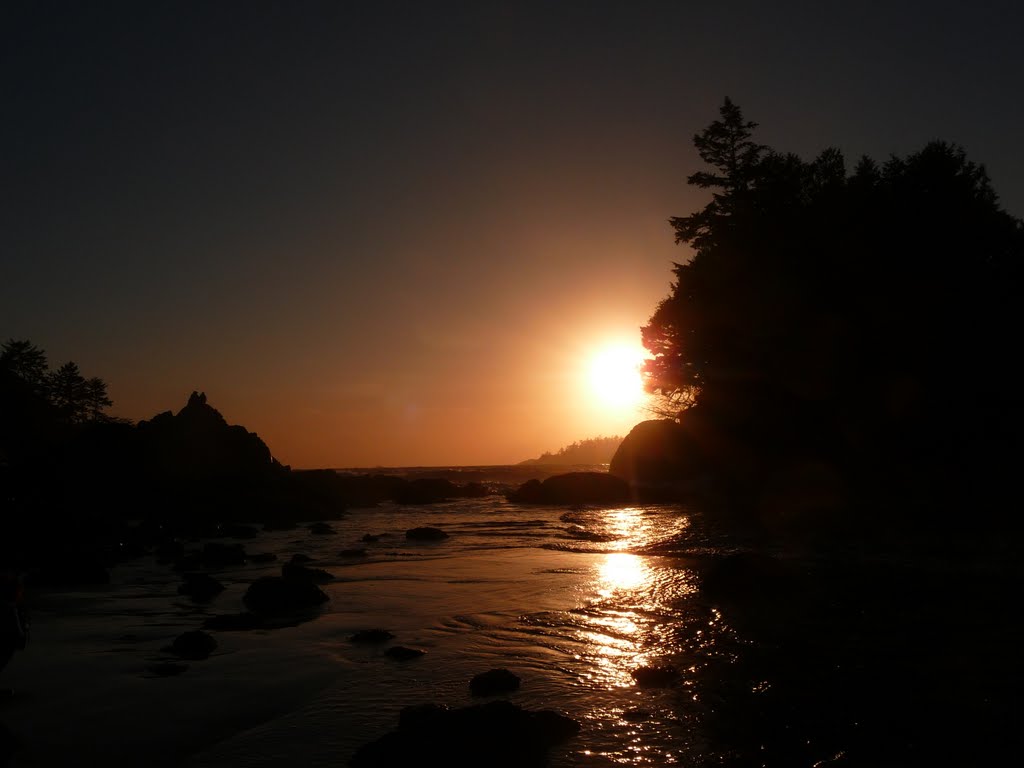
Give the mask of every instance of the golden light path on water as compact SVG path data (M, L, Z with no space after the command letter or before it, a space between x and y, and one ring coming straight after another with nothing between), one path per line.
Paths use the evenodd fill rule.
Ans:
M640 667L671 665L679 667L686 655L676 630L682 617L678 609L694 591L694 575L678 561L655 555L638 554L634 551L681 533L690 524L684 514L666 520L664 509L657 513L638 507L602 511L600 525L609 549L595 563L587 603L578 613L578 637L585 644L578 658L585 663L585 683L594 690L593 706L587 717L590 730L609 734L607 745L594 751L584 750L583 756L624 766L667 765L678 763L678 754L669 747L656 724L675 719L675 713L663 709L658 694L640 688L632 673ZM648 715L652 707L663 715Z
M661 655L673 649L666 648L658 630L667 602L675 601L692 592L692 584L686 572L671 564L659 567L658 559L619 550L645 546L665 535L666 531L642 507L606 511L603 525L614 551L605 554L596 566L592 587L595 598L581 614L585 619L584 636L589 645L589 654L594 665L590 680L606 690L635 687L632 671L642 666L655 664ZM680 519L679 530L686 527L686 519Z

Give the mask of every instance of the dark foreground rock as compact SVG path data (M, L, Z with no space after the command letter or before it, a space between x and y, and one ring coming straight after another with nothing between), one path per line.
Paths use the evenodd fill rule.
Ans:
M538 504L618 504L627 503L632 500L632 492L629 483L618 477L603 472L571 472L550 477L542 481L530 480L506 495L513 503Z
M245 613L218 615L207 618L202 625L204 629L227 631L243 631L263 628L267 625L264 619L252 613Z
M624 439L611 460L609 472L636 487L649 490L662 489L682 494L693 486L703 470L703 455L692 435L677 422L665 419L644 421L636 425Z
M325 584L334 580L334 576L330 572L317 568L308 567L296 562L290 562L282 565L282 577L289 580L315 584Z
M410 529L406 531L406 538L412 540L436 541L449 538L448 534L438 528L426 526Z
M316 608L329 599L326 593L313 583L303 580L269 576L258 579L249 586L242 600L249 610L258 614L284 614L308 611Z
M181 658L193 660L199 660L206 659L217 647L217 642L212 636L205 632L199 630L184 632L176 638L171 646L170 651Z
M220 581L206 573L197 572L183 574L184 582L178 588L178 593L189 596L198 601L208 601L224 590L225 586Z
M405 768L412 765L441 765L447 768L485 765L496 768L524 768L545 765L547 750L575 736L580 731L580 723L551 710L529 711L505 701L495 701L486 704L451 710L438 705L424 705L402 709L398 729L359 748L349 762L355 768Z
M170 677L180 675L189 669L187 664L168 662L159 662L151 664L146 667L146 671L152 676L159 677Z
M520 678L505 668L497 668L478 674L472 678L469 685L472 694L476 696L485 696L501 694L517 690L520 686Z
M461 494L459 487L447 479L437 478L418 478L397 486L394 495L394 499L398 504L415 505L423 505L444 502Z
M396 636L389 631L382 629L376 628L374 629L362 630L355 633L349 637L351 642L369 644L385 642L394 638Z
M642 666L632 671L631 675L640 687L651 688L659 688L670 687L680 680L680 673L674 667L668 666Z
M424 656L426 651L404 646L392 646L385 651L385 655L390 658L400 661L406 661Z

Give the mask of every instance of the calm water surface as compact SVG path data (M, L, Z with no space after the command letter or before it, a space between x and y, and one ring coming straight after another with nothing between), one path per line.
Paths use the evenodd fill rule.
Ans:
M24 744L14 765L54 766L70 764L220 766L343 766L358 746L395 728L401 707L431 701L455 707L479 702L468 694L471 676L495 667L506 667L522 678L522 687L507 698L530 709L550 708L581 721L582 734L551 753L550 766L707 765L727 763L727 750L707 739L706 719L723 702L705 684L714 667L732 664L750 639L697 591L700 566L711 556L736 550L739 543L714 531L699 514L680 506L638 506L614 509L518 506L496 496L421 507L386 506L354 510L333 523L335 535L313 535L304 528L264 533L243 542L249 553L274 552L278 562L229 568L214 574L229 587L208 604L178 596L179 574L147 557L115 568L111 587L37 593L33 641L3 675L20 693L0 710L0 719ZM162 650L182 631L198 628L206 616L240 612L245 587L258 576L279 573L280 563L301 552L336 578L324 587L330 598L317 619L294 627L266 631L216 632L218 652L173 678L155 678L147 666L168 657ZM395 662L378 646L354 645L349 635L371 627L391 630L397 643L427 652L421 658ZM671 665L682 673L678 683L668 688L640 688L631 673L643 665ZM440 528L451 536L440 542L409 542L404 531L423 524ZM806 766L834 755L830 746L809 747ZM743 694L757 696L760 682L755 674ZM367 532L380 538L364 544Z

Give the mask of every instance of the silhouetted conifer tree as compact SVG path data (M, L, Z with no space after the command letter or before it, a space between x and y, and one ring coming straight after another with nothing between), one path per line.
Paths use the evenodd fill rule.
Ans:
M994 453L1017 445L1016 428L1022 421L1010 370L1022 325L1016 299L1024 256L1024 224L1001 209L984 168L968 160L962 148L937 141L904 158L892 157L882 166L864 157L849 177L842 153L828 148L811 161L771 150L753 141L753 124L727 99L717 120L693 139L699 154L714 170L690 175L689 184L714 190L711 201L694 215L670 218L677 242L694 249L690 260L673 266L675 282L642 331L642 341L653 356L644 366L647 389L661 396L663 413L675 417L697 405L705 418L757 452L783 454L788 451L870 464L873 472L904 471L908 479L937 465L998 464Z

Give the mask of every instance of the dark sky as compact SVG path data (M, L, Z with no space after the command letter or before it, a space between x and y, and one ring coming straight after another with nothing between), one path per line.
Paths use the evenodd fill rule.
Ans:
M729 95L759 127L759 141L808 157L837 145L852 165L860 155L906 154L934 138L960 143L973 160L985 164L1007 211L1024 216L1024 13L1017 3L639 2L328 3L324 2L12 2L0 9L3 197L0 201L0 336L32 339L57 365L69 359L109 382L115 414L137 419L182 406L190 390L204 390L229 421L257 430L280 459L297 467L509 463L597 434L623 434L644 414L604 406L586 394L586 360L609 342L639 342L639 329L669 288L671 262L686 260L666 220L701 206L706 198L684 181L700 165L691 141Z

